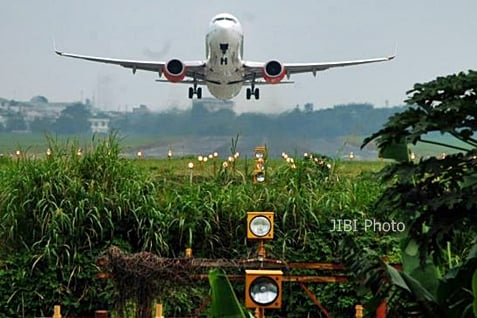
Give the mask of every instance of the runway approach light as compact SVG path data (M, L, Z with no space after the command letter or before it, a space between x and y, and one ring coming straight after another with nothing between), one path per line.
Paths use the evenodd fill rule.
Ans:
M265 168L266 152L266 148L263 146L257 146L259 147L255 147L254 154L255 165L253 173L253 182L256 183L261 183L265 182Z
M273 239L274 231L274 212L247 212L247 239L252 240L269 240Z
M245 306L248 308L280 308L282 301L282 282L283 272L280 270L246 270L245 287Z

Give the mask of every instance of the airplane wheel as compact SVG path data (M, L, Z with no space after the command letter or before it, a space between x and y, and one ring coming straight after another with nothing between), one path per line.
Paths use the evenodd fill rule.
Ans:
M254 94L256 100L258 100L260 97L260 93L259 88L256 88Z
M251 96L251 89L249 88L247 88L246 93L246 99L249 100Z
M189 87L188 95L189 99L192 99L194 94L193 88L191 87Z
M202 98L202 89L203 88L199 87L197 89L197 98L200 99Z

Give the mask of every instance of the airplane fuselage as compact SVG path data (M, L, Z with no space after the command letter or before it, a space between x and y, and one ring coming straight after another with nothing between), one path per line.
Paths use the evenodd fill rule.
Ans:
M205 72L207 80L207 87L210 93L217 98L225 100L230 99L238 95L243 85L243 65L242 61L243 55L243 30L238 20L230 14L220 14L213 18L210 23L208 32L206 36L206 65Z
M227 100L237 96L243 86L248 86L245 95L247 100L253 97L258 100L260 96L260 91L257 85L280 84L290 83L288 79L292 74L305 73L311 73L316 76L317 72L332 68L388 61L394 58L394 55L386 57L356 60L331 62L291 63L284 63L273 59L259 62L245 61L243 54L244 49L243 45L244 37L241 25L237 18L227 12L216 15L211 21L206 36L205 60L184 61L174 58L167 62L159 61L121 59L66 53L55 48L57 55L97 62L119 65L132 70L134 75L138 69L157 73L160 77L155 81L162 82L181 83L190 85L188 93L189 99L196 95L199 100L202 96L202 86L206 85L210 93L218 99Z

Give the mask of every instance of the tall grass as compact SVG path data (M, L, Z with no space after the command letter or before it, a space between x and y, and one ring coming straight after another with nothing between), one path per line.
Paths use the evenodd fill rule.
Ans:
M367 169L355 166L349 174L345 164L325 159L318 161L295 158L295 163L273 162L268 165L265 184L252 184L250 164L241 158L231 167L223 168L220 162L210 163L194 172L193 183L189 182L186 160L151 161L121 159L118 138L113 135L105 139L94 139L84 147L82 157L76 154L80 145L76 142L59 143L48 139L52 154L49 158L34 160L25 156L6 163L0 171L0 243L0 276L15 283L10 290L0 281L0 301L8 302L7 309L0 309L0 315L10 318L21 305L21 296L31 299L29 305L33 312L44 315L54 302L62 302L70 312L80 313L98 305L96 300L112 303L114 294L108 286L103 286L93 278L96 273L95 258L110 245L117 245L129 252L150 251L165 257L182 257L185 247L191 247L195 257L218 258L240 258L255 257L256 246L246 240L245 220L247 211L275 211L275 239L266 244L269 256L291 261L335 261L338 242L346 235L355 235L365 244L385 255L393 252L393 240L375 233L339 233L330 231L331 220L335 218L350 218L383 217L372 205L384 187L373 176L356 172ZM171 288L161 298L173 308L175 315L185 315L193 305L186 292L172 282L163 282ZM352 291L338 287L329 288L313 287L322 299L329 299L331 308L338 310L352 301ZM305 315L316 310L311 302L294 294L288 296L288 303L282 311Z
M114 243L132 251L148 250L160 254L168 254L167 239L162 235L166 227L155 200L156 186L148 176L129 161L119 157L119 145L115 134L98 141L95 137L79 156L77 141L59 145L49 138L49 146L52 151L51 156L43 160L35 160L26 155L20 157L3 169L0 185L2 192L0 199L0 240L3 244L0 250L1 255L8 255L3 270L16 269L25 271L23 280L20 279L8 299L10 303L19 302L17 291L23 288L23 284L30 284L39 277L50 277L45 291L41 291L44 287L36 286L34 298L39 300L34 312L41 315L51 308L54 301L63 303L71 299L72 305L65 309L84 311L93 308L99 291L94 289L95 259L100 252ZM90 277L84 281L83 273ZM22 256L20 260L15 259L15 255ZM18 268L19 262L23 262L22 268Z

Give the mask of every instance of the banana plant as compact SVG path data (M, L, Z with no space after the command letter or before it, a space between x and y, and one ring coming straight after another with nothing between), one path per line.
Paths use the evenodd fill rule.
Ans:
M411 272L400 271L386 263L377 255L362 249L352 239L347 239L342 242L341 252L343 256L343 260L357 282L371 292L373 296L367 307L370 312L383 300L387 300L388 306L388 314L391 316L447 318L476 318L476 306L477 276L476 272L477 264L477 240L473 245L467 257L461 265L450 270L444 277L440 278L433 264L421 264L417 267L412 265L418 258L417 254L414 260L409 261L413 253L409 253L409 243L403 261L412 264L407 268Z
M250 313L244 310L233 290L232 286L225 273L222 270L214 269L209 272L209 282L211 289L211 299L210 318L248 318L253 317Z

